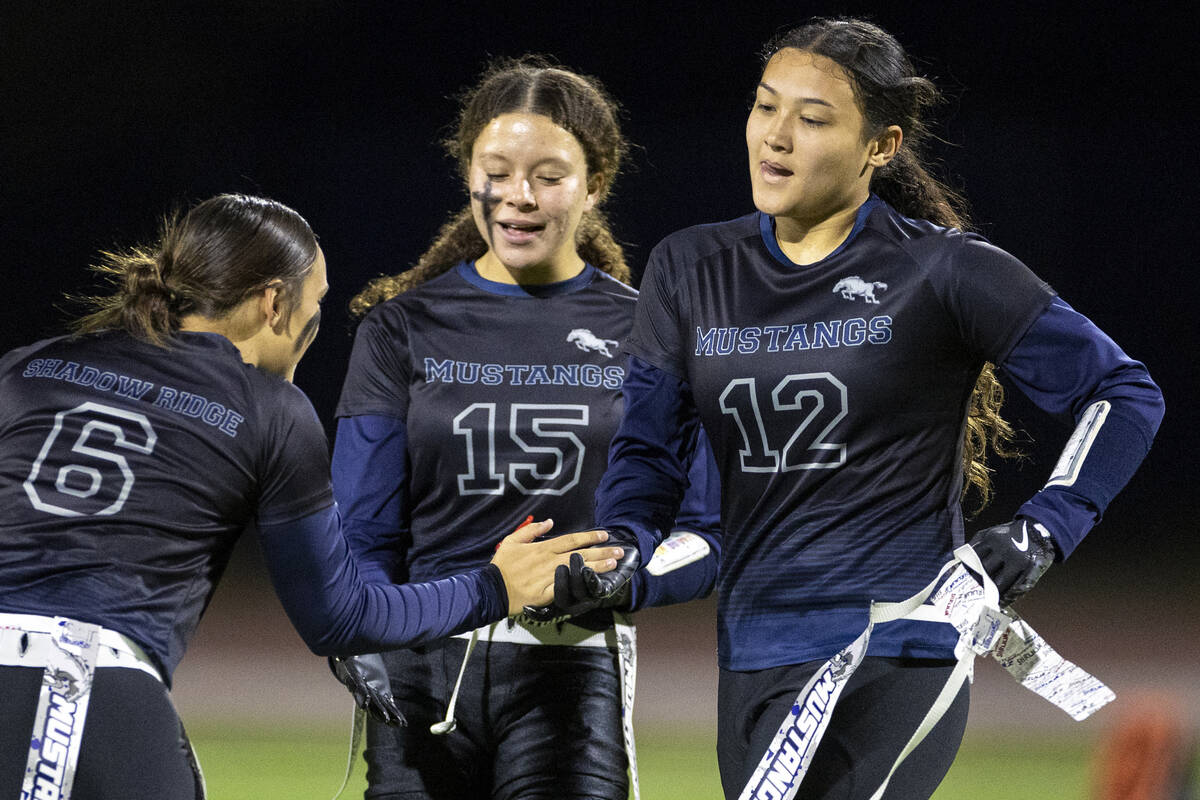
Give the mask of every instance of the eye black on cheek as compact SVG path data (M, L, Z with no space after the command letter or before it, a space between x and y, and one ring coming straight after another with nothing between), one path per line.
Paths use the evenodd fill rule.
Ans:
M485 222L489 246L493 246L491 223L496 207L500 204L500 199L497 195L493 194L492 182L490 178L485 182L483 191L470 192L473 198L481 203Z

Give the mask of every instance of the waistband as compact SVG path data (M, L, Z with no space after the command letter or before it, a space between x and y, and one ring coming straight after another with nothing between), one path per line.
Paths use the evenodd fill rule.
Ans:
M52 639L56 626L54 617L38 615L0 612L0 665L44 668L47 663L46 655L54 646ZM130 638L111 629L101 628L99 634L99 648L96 664L96 668L117 667L138 669L152 676L161 682L163 678L144 650Z
M470 639L475 632L479 641L512 643L517 644L586 647L617 647L617 641L613 626L599 632L567 622L539 624L526 621L521 616L515 616L481 627L476 632L468 631L456 635L452 638ZM632 625L629 617L620 613L613 613L614 623Z

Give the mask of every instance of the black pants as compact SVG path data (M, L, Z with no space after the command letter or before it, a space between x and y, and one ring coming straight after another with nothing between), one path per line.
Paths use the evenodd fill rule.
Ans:
M939 693L955 664L951 661L867 657L846 685L797 795L797 800L865 800L876 790ZM718 761L726 800L737 800L804 685L824 662L807 663L749 672L720 671L718 705ZM941 720L899 767L883 797L899 800L919 800L930 797L947 772L960 746L968 715L969 691L965 684Z
M192 800L199 797L198 781L184 730L163 684L137 669L112 667L97 669L87 712L71 800ZM0 773L0 798L19 798L33 727L43 670L29 667L0 666Z
M419 648L385 653L393 693L408 722L407 728L368 723L368 798L428 798L432 800L552 800L575 799L626 800L628 794L627 763L621 730L619 677L616 653L604 648L479 642L468 665L456 707L457 730L443 737L430 734L429 726L443 720L467 641L456 637Z

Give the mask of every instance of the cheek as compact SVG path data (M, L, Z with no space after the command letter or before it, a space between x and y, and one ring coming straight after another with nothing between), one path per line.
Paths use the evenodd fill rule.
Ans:
M587 193L582 182L574 180L569 184L553 187L553 191L546 191L539 200L539 204L548 217L553 219L554 223L560 226L566 226L575 224L585 211L587 203Z
M315 312L305 324L296 340L296 351L302 351L308 347L316 337L321 321L321 308L318 306Z
M756 126L753 117L747 119L745 130L745 139L749 153L753 156L756 142L761 141L761 137L756 129Z
M487 225L494 214L496 208L500 203L500 198L496 192L491 180L484 176L474 176L469 186L471 201L472 212L477 224L482 227Z

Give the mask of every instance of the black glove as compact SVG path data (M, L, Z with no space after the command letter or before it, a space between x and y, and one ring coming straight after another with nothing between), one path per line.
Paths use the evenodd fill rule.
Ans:
M1031 589L1057 556L1057 549L1047 530L1041 525L1031 520L1020 518L1008 523L987 528L976 533L969 544L979 556L985 570L995 583L1000 594L1000 605L1008 606Z
M349 689L358 707L366 711L375 719L386 724L396 726L407 726L406 719L395 703L391 691L386 667L380 654L366 654L353 656L334 656L327 659L334 676Z
M586 565L581 554L572 553L568 566L560 566L556 569L554 599L552 605L541 607L525 606L524 613L535 621L542 622L564 617L581 615L596 608L619 605L622 593L640 564L640 556L636 545L623 544L624 553L615 569L600 575Z

